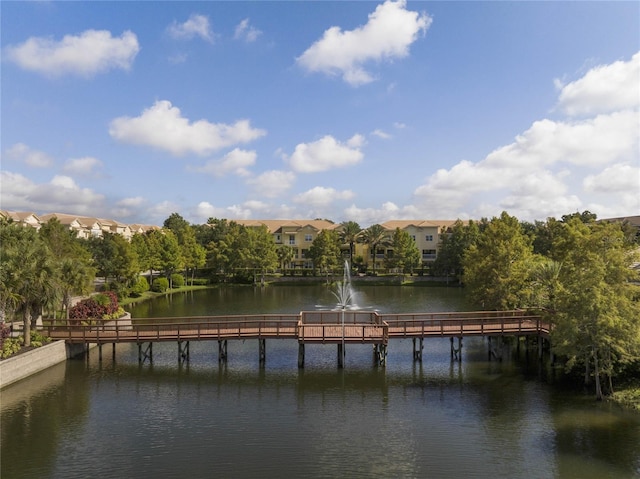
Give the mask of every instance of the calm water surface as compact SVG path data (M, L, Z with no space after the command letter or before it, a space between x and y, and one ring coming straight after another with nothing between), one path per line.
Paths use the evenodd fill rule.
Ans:
M180 367L176 343L154 345L154 364L138 365L136 345L118 345L114 362L110 346L104 348L102 364L93 350L88 360L69 361L1 391L1 478L253 478L413 477L423 478L640 478L640 415L561 390L549 384L550 371L532 358L527 363L524 349L500 362L488 362L486 344L481 339L465 341L462 362L451 362L448 340L426 340L423 363L413 363L411 340L391 341L386 368L373 367L371 346L347 345L346 369L337 370L335 345L307 345L305 368L298 370L296 341L268 340L266 366L259 368L257 341L229 341L229 362L218 364L216 342L191 343L191 362ZM132 307L133 317L289 312L332 306L336 302L330 290L321 286L274 286L266 288L225 288L169 297ZM358 305L390 312L469 310L461 290L417 287L358 286Z

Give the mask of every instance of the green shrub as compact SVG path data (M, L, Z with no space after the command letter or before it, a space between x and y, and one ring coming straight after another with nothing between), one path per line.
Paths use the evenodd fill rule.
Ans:
M176 273L175 273L171 275L171 281L172 287L177 288L181 287L185 285L185 280L183 275Z
M192 285L195 286L205 286L209 284L210 282L210 280L206 278L194 278L192 282Z
M134 297L138 297L150 290L149 284L145 276L139 276L131 289L130 296Z
M154 279L152 284L151 289L154 292L161 292L159 293L166 292L169 288L169 283L168 279L163 277L159 277L159 278Z

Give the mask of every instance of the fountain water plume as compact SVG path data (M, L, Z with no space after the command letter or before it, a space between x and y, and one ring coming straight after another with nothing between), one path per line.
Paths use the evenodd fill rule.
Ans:
M344 269L343 282L337 282L336 289L333 294L338 301L337 308L343 310L347 309L352 305L354 298L354 293L351 284L349 268L349 264L347 260L345 260Z

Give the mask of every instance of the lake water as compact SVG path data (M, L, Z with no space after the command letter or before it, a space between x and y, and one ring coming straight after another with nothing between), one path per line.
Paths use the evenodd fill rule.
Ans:
M412 362L412 340L391 340L386 368L373 366L371 345L347 345L345 369L337 369L336 345L307 345L304 370L297 367L297 342L285 340L267 340L266 364L259 366L257 341L229 341L227 363L218 363L216 342L190 343L190 362L179 366L177 344L155 344L153 363L139 364L136 345L119 345L113 361L110 346L104 347L102 363L94 349L87 360L68 361L1 391L1 478L252 478L333 478L337 477L410 478L640 478L640 415L550 385L551 370L515 347L501 362L488 361L487 344L480 338L464 342L462 362L451 361L449 340L426 339L423 363ZM329 288L317 286L230 287L171 296L132 307L133 317L289 312L334 306L335 300ZM453 288L357 286L357 304L387 312L469 310L462 290Z

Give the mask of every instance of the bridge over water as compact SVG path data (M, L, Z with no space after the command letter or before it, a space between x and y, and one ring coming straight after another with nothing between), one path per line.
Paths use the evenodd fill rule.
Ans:
M189 341L218 341L219 361L227 361L227 341L232 340L258 339L260 364L266 360L266 339L293 339L298 341L298 366L304 368L305 344L337 344L338 367L344 367L345 344L373 344L374 361L382 365L386 364L387 347L391 339L408 338L413 339L413 360L422 361L423 339L438 337L450 337L452 358L461 359L462 338L472 336L488 336L491 355L491 337L537 337L540 349L543 339L548 339L551 325L542 316L523 310L462 312L386 313L358 310L333 310L329 311L305 311L295 314L241 315L156 318L132 320L116 320L97 325L64 325L51 321L44 323L44 333L56 340L63 340L71 344L97 344L102 359L102 345L112 343L114 356L117 343L137 343L140 361L152 361L154 342L177 341L179 361L189 361Z

